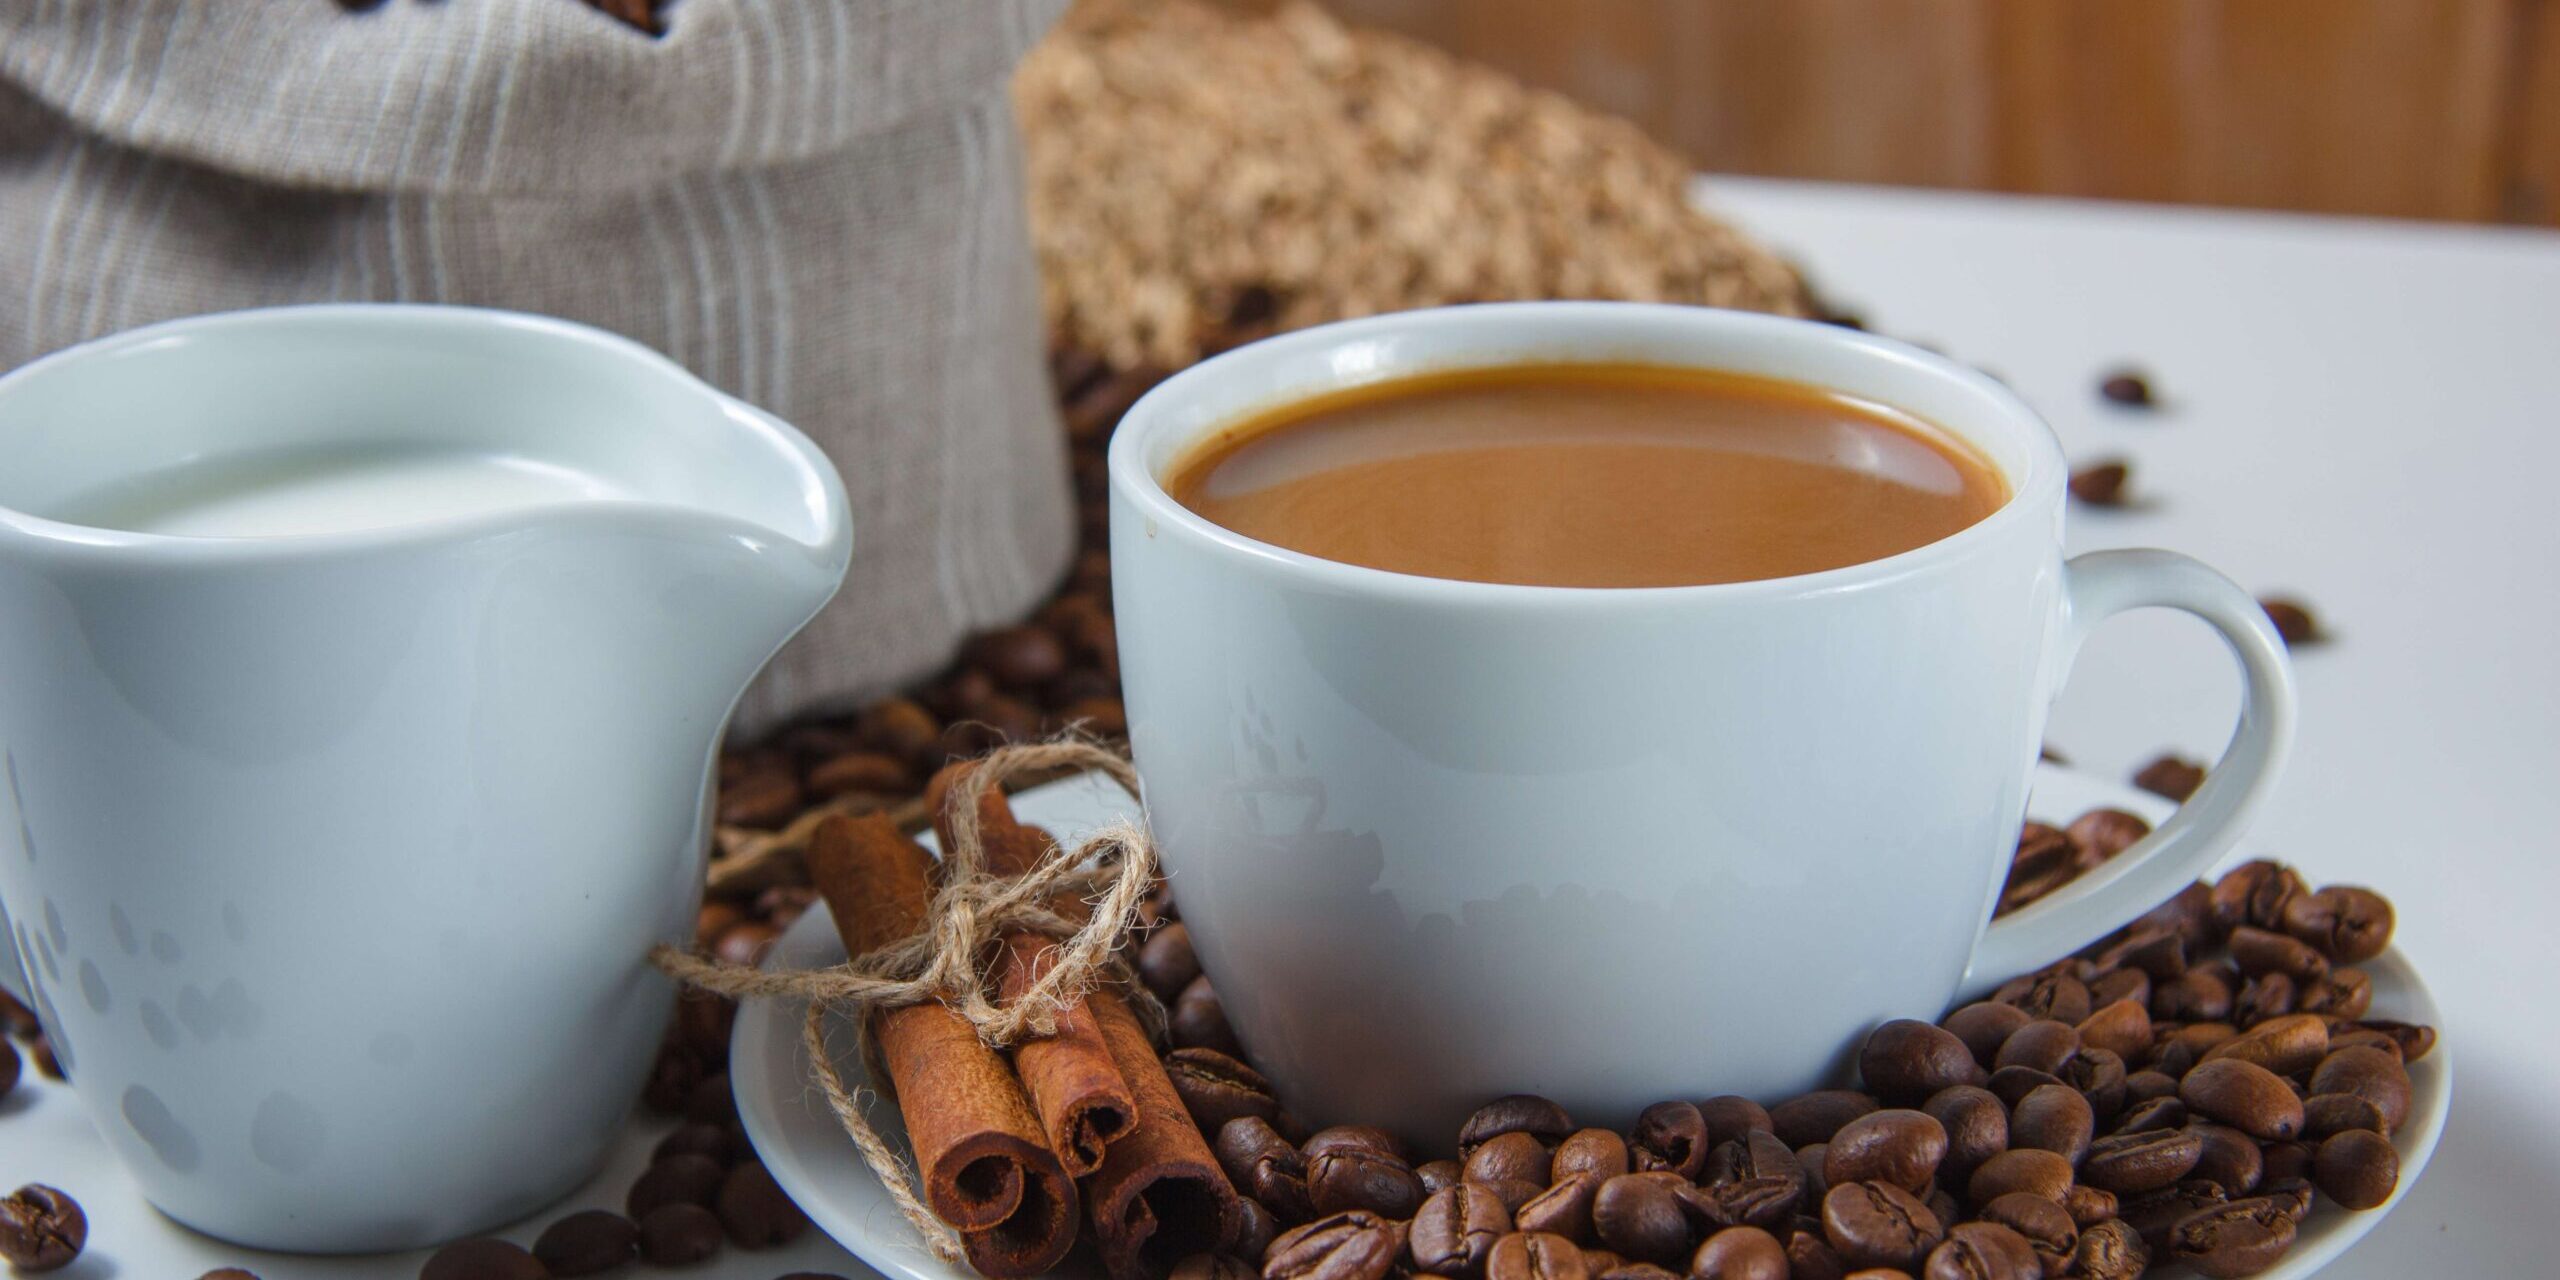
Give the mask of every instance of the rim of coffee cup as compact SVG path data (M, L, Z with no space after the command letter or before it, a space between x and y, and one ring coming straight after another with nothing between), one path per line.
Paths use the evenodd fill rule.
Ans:
M1910 343L1816 321L1678 304L1583 301L1534 301L1470 304L1387 313L1296 330L1230 349L1174 374L1135 401L1113 433L1107 456L1109 484L1145 525L1126 536L1157 537L1170 533L1215 545L1264 569L1314 585L1459 603L1609 604L1639 599L1793 596L1872 586L1942 567L1997 539L2012 526L2056 509L2069 467L2051 427L2011 389L1985 374ZM1436 372L1524 363L1631 362L1764 376L1829 388L1831 380L1774 370L1768 360L1736 359L1743 352L1862 362L1882 374L1931 381L1977 409L1962 422L1922 411L1894 396L1854 393L1913 416L1952 436L2000 473L2010 492L2000 508L1956 533L1894 555L1810 573L1724 583L1627 587L1550 586L1437 578L1325 559L1266 542L1220 526L1179 503L1164 486L1161 474L1210 432L1278 406L1344 387ZM1442 350L1433 355L1398 354L1395 347L1418 340ZM1675 359L1660 351L1665 337L1691 341Z
M816 444L792 425L711 385L668 356L626 336L558 317L502 309L431 303L318 303L242 309L176 318L125 330L62 348L0 375L0 399L31 381L59 375L70 365L139 352L176 341L237 340L305 324L380 326L423 334L508 328L530 339L573 344L626 363L635 375L653 378L666 393L698 398L781 455L799 472L796 499L807 509L809 537L658 501L560 504L547 510L545 521L568 520L644 529L672 518L723 521L813 554L833 554L849 541L848 510L837 471ZM359 529L245 537L172 534L63 521L0 501L0 547L92 556L142 552L163 563L284 561L435 540L459 540L522 527L521 512L507 510Z

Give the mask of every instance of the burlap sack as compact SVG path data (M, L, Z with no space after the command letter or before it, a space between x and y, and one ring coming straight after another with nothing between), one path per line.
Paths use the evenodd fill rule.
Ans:
M1052 0L681 0L664 39L650 38L573 0L401 0L355 15L325 0L15 0L0 8L0 362L9 366L83 339L175 315L311 300L460 302L556 314L628 334L799 426L830 449L856 511L853 569L837 601L769 669L738 712L742 732L853 702L940 665L964 631L1026 611L1062 571L1073 543L1061 436L1047 390L1007 73L1063 5Z

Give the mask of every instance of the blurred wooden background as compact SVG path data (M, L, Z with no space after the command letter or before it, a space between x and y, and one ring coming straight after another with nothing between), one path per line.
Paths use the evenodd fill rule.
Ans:
M1414 34L1635 119L1715 171L2475 221L2560 223L2560 0L1324 0L1346 19Z

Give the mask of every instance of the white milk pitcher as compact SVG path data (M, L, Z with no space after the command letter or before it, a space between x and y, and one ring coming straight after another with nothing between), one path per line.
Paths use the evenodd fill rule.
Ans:
M0 378L0 897L30 998L94 1121L156 1205L187 1225L246 1245L308 1251L389 1250L455 1238L532 1211L591 1174L640 1088L673 1002L645 951L690 936L706 853L710 769L729 708L763 663L837 589L851 545L840 479L808 439L633 342L554 319L443 307L327 306L217 315L154 326L61 352Z

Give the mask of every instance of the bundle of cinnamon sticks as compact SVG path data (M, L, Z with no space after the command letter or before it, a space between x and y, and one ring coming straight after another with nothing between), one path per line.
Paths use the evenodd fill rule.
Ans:
M1057 1265L1080 1238L1079 1222L1090 1221L1092 1240L1113 1280L1149 1280L1191 1254L1215 1251L1232 1238L1240 1221L1237 1196L1176 1094L1142 1025L1118 992L1100 987L1058 1014L1055 1031L1000 1050L984 1044L968 1019L938 1001L881 1010L869 1026L908 1130L928 1209L960 1235L969 1264L993 1280L1035 1276ZM935 858L881 813L830 816L813 834L806 859L816 888L829 905L849 956L863 956L921 930L938 880ZM1018 876L1053 855L1050 836L1017 820L1001 792L989 785L977 804L977 833L989 872ZM986 967L999 999L1015 1000L1050 968L1056 941L1031 931L1005 933ZM971 762L938 774L926 795L943 848L954 848L952 793ZM1085 904L1064 900L1049 904L1058 915L1075 920Z

